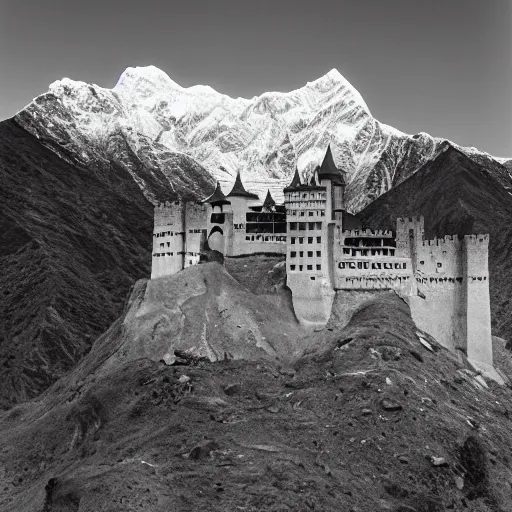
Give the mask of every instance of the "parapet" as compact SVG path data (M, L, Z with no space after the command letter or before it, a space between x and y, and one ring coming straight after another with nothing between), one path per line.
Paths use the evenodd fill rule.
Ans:
M422 246L425 247L442 246L452 246L458 248L460 247L460 240L458 235L445 235L445 238L435 238L430 240L426 240L422 241Z
M489 241L489 234L477 234L475 235L466 235L464 236L464 240L466 244L477 245L488 245Z
M407 224L419 224L424 225L424 217L422 216L414 216L412 217L399 217L396 219L397 225L402 224L406 225Z

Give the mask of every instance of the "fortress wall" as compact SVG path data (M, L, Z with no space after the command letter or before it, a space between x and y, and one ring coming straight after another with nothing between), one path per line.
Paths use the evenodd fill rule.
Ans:
M175 231L184 223L183 212L184 205L179 201L173 201L171 202L167 201L164 203L159 203L154 209L154 231L159 226L176 225L177 227Z
M425 240L417 245L417 257L416 268L423 274L456 277L460 277L463 275L462 254L462 244L457 235L448 235L443 238L436 238L432 240Z
M453 352L457 348L465 348L465 325L464 284L463 279L450 278L437 275L415 279L420 295L413 295L406 298L411 310L411 315L418 328L425 331L431 335L441 344Z
M467 312L467 356L470 361L479 363L484 366L493 364L492 351L491 322L490 307L488 261L488 247L489 239L488 235L465 235L464 240L463 258L465 279L465 293Z
M264 234L246 234L245 228L242 230L233 229L233 252L232 256L242 255L246 255L260 252L264 252L286 254L286 240L278 241L277 238L286 238L286 234L272 234L268 233ZM269 237L269 241L265 241L264 236ZM254 237L254 240L247 240L247 237L251 238Z

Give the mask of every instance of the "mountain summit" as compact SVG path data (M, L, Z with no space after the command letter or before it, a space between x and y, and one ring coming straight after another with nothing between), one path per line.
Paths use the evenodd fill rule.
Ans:
M177 185L178 194L189 173L204 174L204 168L217 179L226 193L239 170L249 190L258 191L262 200L270 184L271 193L278 201L282 199L282 188L292 179L296 165L306 179L321 159L330 142L336 164L347 173L347 198L349 209L358 210L436 156L443 141L424 133L410 136L376 120L360 94L336 69L292 92L268 92L250 99L228 97L203 84L184 88L155 66L127 68L112 90L64 78L51 84L49 92L41 95L15 116L17 123L42 140L55 142L82 164L117 161L125 167L140 184L149 199L155 199L154 193L137 177L136 164L142 163L146 169L162 168L173 184L176 175L181 175ZM468 148L467 153L490 156Z

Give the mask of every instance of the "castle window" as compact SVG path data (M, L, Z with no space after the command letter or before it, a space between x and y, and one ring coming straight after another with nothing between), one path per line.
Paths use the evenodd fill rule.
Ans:
M352 269L356 269L356 263L354 262L349 262L349 268Z
M309 223L309 227L308 225L309 230L314 230L315 228L315 223Z
M390 263L384 263L384 268L387 269L392 269L392 264Z
M290 269L291 271L295 271L296 269L296 265L290 265Z
M313 211L309 211L308 213L308 217L309 215L310 217L314 216L314 212Z
M425 262L422 260L420 262L421 265L424 265Z
M295 222L291 222L290 225L290 230L296 230L297 228L297 223Z
M250 236L246 236L246 241L250 241L251 237Z
M343 249L343 254L345 255L349 255L350 253L350 249L346 248Z
M394 265L395 269L399 269L401 268L401 264L399 263L395 263Z
M299 271L303 271L303 265L299 265Z
M299 237L299 244L303 244L304 242L304 237Z
M160 243L160 247L162 250L165 246L165 244L164 243Z
M325 210L322 210L321 212L321 216L324 217L325 215Z
M442 267L442 263L440 262L437 263L437 268L441 268Z
M395 251L394 249L391 249L389 250L390 256L395 256Z
M372 263L372 269L381 269L381 263Z
M316 239L317 244L318 243L321 243L321 238L319 235Z
M313 270L313 269L312 265L307 265L307 270L309 271Z
M170 247L170 242L167 242L167 247Z
M303 222L299 223L299 230L303 231L306 230L306 223L301 223Z
M403 263L402 268L404 269L408 268L407 267L406 263Z
M308 237L308 244L313 244L313 237Z
M292 258L296 257L296 251L292 251L291 253L290 251L290 257Z
M338 267L341 269L345 269L345 262L339 262Z
M307 253L308 257L313 257L313 251L308 251Z
M307 198L308 196L307 192L306 194L305 192L303 195L303 198Z
M305 212L304 211L300 211L300 216L305 216Z
M363 267L363 266L362 262L357 262L357 267L358 269L362 269Z
M321 257L321 251L316 251L316 255L317 257Z
M316 229L319 230L322 228L322 223L320 222L315 223L316 225Z
M369 269L369 262L364 262L364 267L365 269Z
M316 270L320 271L321 269L321 265L319 264L316 265Z
M305 252L301 251L299 253L299 257L303 257L304 253Z
M291 244L295 244L296 242L296 237L291 237L291 241L290 239Z
M311 276L310 278L312 281L316 280L316 277L315 276Z

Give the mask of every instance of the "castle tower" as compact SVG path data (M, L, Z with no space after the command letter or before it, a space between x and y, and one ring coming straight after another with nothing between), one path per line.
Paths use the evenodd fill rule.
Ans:
M411 258L413 267L413 273L417 270L418 251L424 239L424 216L417 217L397 218L396 245L396 255L402 257Z
M185 209L184 204L178 200L177 201L161 203L154 207L154 224L151 279L174 274L183 269L184 265L185 214Z
M251 193L246 190L241 180L240 171L238 171L233 187L226 197L229 201L231 205L231 215L226 216L227 237L225 247L225 255L232 256L242 254L242 247L245 243L246 229L246 215L249 210L249 207L259 203L259 198L257 194Z
M329 319L334 298L333 252L335 228L342 230L342 213L344 206L344 190L345 184L342 173L336 168L329 146L321 166L315 170L309 184L302 184L297 168L291 184L284 189L285 203L287 214L287 284L291 290L295 314L300 322L305 325L325 325Z
M333 239L332 248L332 256L330 264L330 269L331 281L333 281L333 266L335 261L341 258L342 254L343 213L345 212L345 194L346 184L344 176L341 170L336 167L329 143L322 163L316 172L319 185L326 187L326 195L327 199L326 206L327 210L326 215L328 221L334 221L330 229L333 232L329 235Z
M207 206L206 238L209 248L225 254L226 250L226 241L228 238L227 227L230 222L226 222L226 217L231 214L231 204L222 191L218 181L214 193L203 201Z
M463 246L463 269L465 285L466 317L467 355L469 361L475 366L483 370L489 370L493 363L491 328L488 262L488 251L489 235L465 235Z

